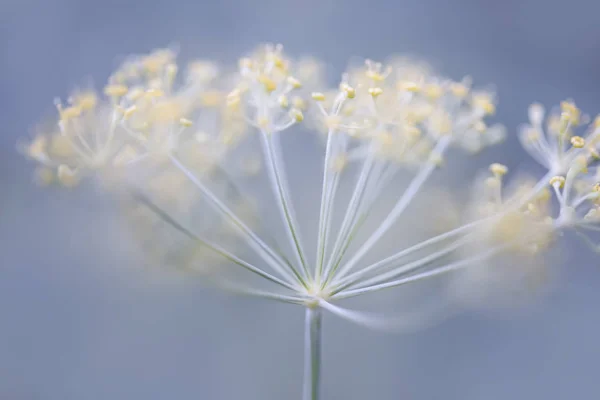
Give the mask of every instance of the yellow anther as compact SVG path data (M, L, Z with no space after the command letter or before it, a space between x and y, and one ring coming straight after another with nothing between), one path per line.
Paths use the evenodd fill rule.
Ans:
M78 106L72 106L70 107L64 108L60 107L59 110L60 118L65 121L68 120L79 117L81 114L82 109Z
M585 139L579 136L573 136L570 140L571 143L574 148L583 148L585 145Z
M257 124L260 128L265 129L269 127L269 119L265 116L261 116L257 118Z
M316 101L325 101L325 96L323 93L319 92L313 92L311 95L312 99Z
M66 165L60 165L57 170L57 176L59 181L63 186L68 187L73 187L77 185L79 181L78 177L75 171Z
M203 106L208 107L215 107L222 103L221 102L223 97L223 94L219 91L215 90L211 90L205 92L200 95L200 101Z
M277 89L277 85L275 81L266 75L265 74L261 74L258 78L259 83L261 83L266 91L270 93Z
M287 80L288 84L294 88L294 89L298 89L302 87L302 83L297 79L295 77L289 76L288 75Z
M253 65L254 65L253 61L249 58L241 58L239 61L239 67L243 69L252 69Z
M379 87L373 87L368 89L368 93L373 97L375 98L379 96L383 93L383 89Z
M237 88L227 95L227 99L226 100L227 106L231 107L235 107L239 105L241 101L240 92Z
M123 109L123 115L126 119L130 117L137 111L137 107L134 105L131 106L125 109Z
M331 116L327 116L325 120L325 124L328 129L336 129L340 126L341 122L341 118L339 116L335 115L329 115Z
M425 96L433 100L435 100L439 98L443 95L443 89L440 85L436 84L430 84L425 86L424 91Z
M107 96L115 98L121 97L127 94L128 90L127 86L119 84L108 84L104 89L104 94Z
M587 173L588 171L588 159L585 155L581 154L576 157L573 161L572 168L576 168L577 172L582 173Z
M341 90L345 92L347 98L351 99L355 98L356 94L356 92L354 88L349 85L345 83L342 83L340 86Z
M592 147L588 147L588 151L590 156L591 157L595 160L600 160L600 154L596 149Z
M295 122L302 122L304 118L304 116L301 110L297 109L291 109L289 113L292 118L293 118Z
M281 95L280 97L279 95L278 101L279 105L283 108L287 108L289 106L289 102L287 96L283 95Z
M178 66L175 64L171 63L166 66L166 71L167 79L171 82L174 80L178 72Z
M565 181L566 180L565 177L561 176L555 176L551 178L549 182L551 186L552 186L560 188L564 187Z
M449 88L451 93L455 96L459 98L465 98L469 91L469 88L465 85L461 83L453 82L450 86Z
M505 176L508 171L508 167L504 165L499 163L494 163L489 166L490 173L491 172L494 176L499 177Z
M485 179L484 183L486 187L486 188L490 189L494 191L503 184L498 176L492 176L494 177L489 177Z
M346 155L342 154L339 154L333 161L331 167L334 171L339 172L343 171L348 164L348 160Z
M440 153L434 152L432 152L429 157L429 162L438 167L442 166L444 162L444 158L443 157Z
M193 124L194 123L190 120L186 118L180 118L179 123L184 127L191 127Z
M385 76L379 72L370 69L366 71L366 76L370 79L377 82L380 82L385 80Z
M491 115L495 113L496 108L489 94L478 93L472 97L472 102L473 106L482 110L487 114Z
M75 105L84 111L87 111L95 108L97 104L98 99L95 93L91 92L85 92L87 93L82 93L77 96L74 101Z
M415 82L409 81L399 81L397 85L398 89L401 90L411 92L419 92L421 89L420 85Z
M413 125L409 124L408 123L405 127L405 131L406 135L410 138L416 138L420 137L422 132L421 131L419 128Z
M144 90L140 87L135 87L130 89L127 95L127 97L128 99L135 102L136 101L140 99L144 94Z
M537 129L531 128L525 132L525 136L526 140L530 142L534 142L540 139L541 138L541 134Z
M152 88L147 90L146 89L145 95L151 98L156 98L164 96L166 94L160 89L156 88Z
M561 104L561 118L565 119L569 122L574 125L578 125L580 121L581 112L573 102L569 101L562 101Z
M291 103L293 107L301 110L305 110L307 107L306 101L302 98L298 96L293 96L295 97L292 97Z
M600 193L600 183L595 183L592 189L592 191L596 193Z
M42 156L45 154L48 141L45 136L36 136L33 140L27 147L26 151L29 156L33 158L37 158Z
M480 133L484 133L487 129L487 126L484 121L480 120L477 120L473 125L473 127L476 131Z
M594 129L599 129L600 127L600 115L599 115L594 119L593 124Z

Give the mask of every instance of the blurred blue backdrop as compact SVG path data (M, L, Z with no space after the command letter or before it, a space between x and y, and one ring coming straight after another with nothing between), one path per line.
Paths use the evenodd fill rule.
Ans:
M87 400L120 399L299 399L301 386L302 313L299 308L231 297L206 289L194 282L168 281L126 261L135 259L121 237L107 238L114 233L110 217L89 223L89 214L104 206L81 201L69 193L43 191L31 185L31 166L15 153L15 144L43 116L52 111L52 101L87 78L102 83L122 56L176 43L180 45L184 59L198 56L230 61L264 41L282 42L292 54L313 54L327 61L339 72L354 55L380 59L393 52L419 55L455 79L469 73L478 82L495 82L500 99L497 117L514 133L518 124L526 120L526 106L534 100L550 105L570 96L589 113L600 112L600 2L592 0L555 1L551 0L319 0L205 1L167 0L3 0L0 7L0 399ZM325 320L324 399L536 399L597 398L597 365L600 358L599 262L576 243L555 291L539 305L517 315L503 316L468 313L416 334L388 335L372 332L329 316ZM491 154L509 164L532 168L512 134L505 146Z

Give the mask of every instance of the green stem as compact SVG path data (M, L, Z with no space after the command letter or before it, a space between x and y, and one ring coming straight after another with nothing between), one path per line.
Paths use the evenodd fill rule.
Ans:
M321 322L322 318L321 309L317 307L313 308L310 307L306 309L305 320L304 369L303 400L319 400L321 359Z

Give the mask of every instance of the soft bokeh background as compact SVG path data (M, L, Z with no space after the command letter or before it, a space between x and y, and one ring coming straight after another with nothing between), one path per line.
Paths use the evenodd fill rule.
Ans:
M315 54L340 70L352 55L381 58L393 52L421 55L455 79L469 72L478 82L495 82L501 101L497 115L513 132L526 116L526 106L535 99L550 105L571 96L589 113L600 111L597 92L600 88L600 3L593 0L552 1L544 0L369 0L237 1L139 0L2 0L0 10L0 399L260 399L300 398L303 313L299 308L231 297L189 282L147 271L113 228L109 207L79 198L77 194L40 190L30 183L31 166L15 154L15 144L41 116L52 111L52 100L90 77L101 83L124 55L174 43L180 44L183 57L205 56L229 61L263 41L281 41L292 54ZM389 335L371 332L328 315L324 323L324 399L529 399L594 398L597 394L597 361L600 357L598 308L600 277L597 260L582 246L574 243L557 288L542 303L509 317L468 312L437 326L415 334ZM503 149L490 152L494 158L522 168L533 168L512 136ZM89 218L101 212L107 218Z

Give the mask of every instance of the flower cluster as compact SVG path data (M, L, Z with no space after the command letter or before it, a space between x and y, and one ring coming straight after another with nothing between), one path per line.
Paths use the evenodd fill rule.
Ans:
M365 259L406 212L453 147L473 153L500 142L505 135L504 127L487 123L497 107L494 92L473 87L469 77L458 81L440 76L422 63L396 57L385 65L371 60L348 70L333 89L324 88L320 64L312 59L291 60L279 45L266 45L239 61L237 70L226 70L207 60L192 61L181 75L173 50L163 49L129 59L114 72L100 94L88 89L73 93L65 103L57 101L58 119L22 148L26 155L40 164L39 181L48 184L54 181L71 188L84 177L109 175L127 187L134 200L130 214L144 232L160 233L150 247L170 254L170 261L191 264L216 263L204 251L247 271L270 285L251 285L228 278L227 286L245 293L330 311L360 323L377 325L370 316L333 305L337 300L361 295L470 267L475 270L486 261L502 253L538 254L549 247L564 228L574 228L581 234L600 231L600 173L597 168L600 125L598 118L581 137L574 132L589 119L569 100L546 118L542 105L531 105L528 122L519 135L525 149L549 172L538 181L521 182L506 191L504 181L509 168L497 163L490 165L490 174L477 186L466 224L366 264ZM297 124L313 128L325 144L320 190L322 200L313 209L318 216L318 229L312 234L317 254L308 255L295 208L299 202L291 194L281 136ZM260 218L250 215L247 196L237 183L263 172L269 184L284 235L271 236L260 229ZM381 197L387 194L398 176L410 178L380 222L370 231L364 231ZM350 196L338 196L342 182L351 182ZM236 240L220 235L235 232ZM159 225L175 231L158 230Z

